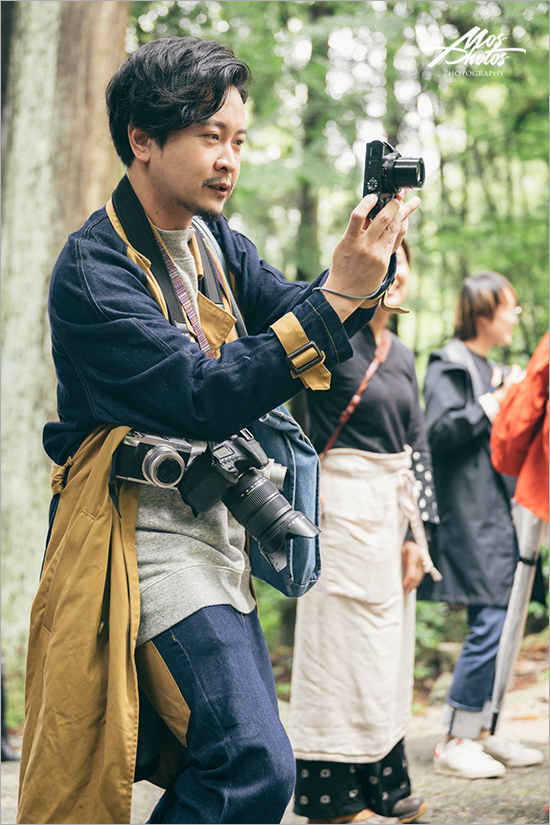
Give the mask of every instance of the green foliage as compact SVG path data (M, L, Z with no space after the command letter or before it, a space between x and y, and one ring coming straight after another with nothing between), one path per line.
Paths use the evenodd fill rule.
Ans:
M529 606L528 615L526 625L526 634L537 633L548 628L549 611L548 600L545 606L538 602L531 602ZM541 564L546 593L548 593L549 573L549 548L544 546L541 550Z
M256 594L260 619L262 627L268 646L276 684L277 694L280 699L288 700L290 693L290 683L292 668L296 600L286 597L269 585L254 578L254 587Z
M281 645L284 641L281 637L281 614L289 603L292 605L292 609L295 609L295 600L286 597L274 588L260 580L254 578L253 583L258 605L258 610L261 617L262 628L269 648L273 651Z
M441 642L451 642L462 643L468 631L468 627L465 609L454 609L443 603L431 602L418 602L416 614L416 636L415 675L417 679L436 678L443 668L445 658L441 649Z
M6 703L5 710L5 724L10 729L17 729L23 726L24 718L25 669L24 665L26 657L25 651L19 651L3 664L3 669L4 687Z
M239 184L226 210L234 225L251 236L264 256L290 277L313 278L329 263L332 251L361 193L364 141L386 136L405 154L425 156L428 174L420 211L413 219L410 232L417 279L408 303L414 312L400 324L400 334L419 356L421 372L430 351L439 346L451 332L453 308L459 284L468 273L487 268L502 272L515 284L524 311L511 350L500 354L504 361L526 362L548 325L547 291L548 235L548 71L548 3L475 0L416 2L338 2L310 0L299 2L216 2L196 0L133 3L128 38L128 50L154 37L188 34L223 41L251 66L253 77L249 107L249 138ZM448 45L476 26L502 38L506 47L526 50L511 54L503 67L482 75L450 75L457 66L430 65L438 45Z

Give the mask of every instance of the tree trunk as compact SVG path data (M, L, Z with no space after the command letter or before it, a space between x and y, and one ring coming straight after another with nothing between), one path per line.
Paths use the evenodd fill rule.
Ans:
M3 374L2 511L2 644L9 689L23 673L30 607L38 582L47 529L49 494L49 462L41 447L41 435L44 422L55 417L55 378L50 352L49 328L46 307L50 271L68 234L80 226L90 212L104 204L122 171L110 142L103 93L110 76L125 58L124 41L129 2L55 1L2 3L2 43L8 54L7 77L1 77L7 93L3 99L2 288L2 370Z
M315 148L321 137L326 121L325 103L318 95L318 86L312 84L314 77L318 85L320 72L324 78L328 65L328 38L327 31L317 25L324 18L331 18L336 12L338 3L328 1L314 4L308 7L306 16L308 21L306 29L311 35L312 54L308 66L300 74L301 81L308 83L308 95L307 108L303 115L303 128L302 151L305 158L320 150ZM302 179L298 196L298 205L301 217L295 248L295 257L298 280L313 281L321 272L318 214L320 180L312 179L310 174L305 174Z

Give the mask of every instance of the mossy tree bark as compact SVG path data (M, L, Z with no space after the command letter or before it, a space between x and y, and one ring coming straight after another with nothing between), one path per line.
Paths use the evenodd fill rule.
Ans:
M56 1L2 3L2 144L3 154L2 177L2 422L2 645L9 698L15 701L15 692L22 679L31 603L38 583L47 529L50 463L41 446L42 426L55 416L55 377L51 357L46 302L50 272L66 237L107 200L122 171L109 139L103 92L112 73L125 57L124 42L129 6L128 2Z

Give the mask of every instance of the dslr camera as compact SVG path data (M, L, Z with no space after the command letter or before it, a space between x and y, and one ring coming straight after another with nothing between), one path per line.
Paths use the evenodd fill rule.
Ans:
M320 531L303 513L296 511L279 491L283 489L286 468L269 459L250 431L245 428L229 439L217 443L156 436L132 430L121 443L115 455L115 474L119 478L166 488L177 488L184 502L190 506L195 514L206 512L221 500L234 517L258 543L259 549L277 572L286 565L285 539L299 536L314 538Z
M378 195L378 202L369 213L368 217L372 218L402 189L410 188L419 189L423 187L425 176L425 166L422 158L404 158L389 144L382 141L376 140L366 144L366 155L363 192L363 197L374 193Z

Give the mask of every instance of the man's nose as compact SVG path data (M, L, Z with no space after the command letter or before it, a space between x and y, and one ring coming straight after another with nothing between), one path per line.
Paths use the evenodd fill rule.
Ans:
M215 163L215 168L221 170L225 170L231 173L237 170L239 166L236 154L232 146L228 145L223 145L219 155Z

